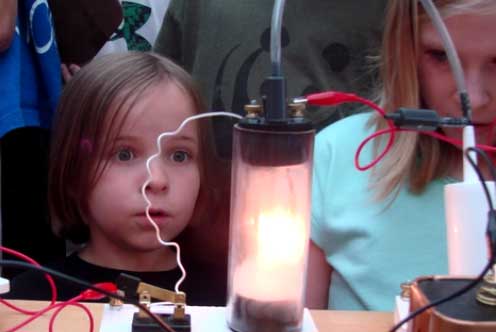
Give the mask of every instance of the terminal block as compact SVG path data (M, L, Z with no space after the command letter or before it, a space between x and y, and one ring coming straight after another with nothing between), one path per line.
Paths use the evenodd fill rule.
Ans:
M183 292L175 292L142 282L139 278L126 274L121 274L116 282L119 289L124 292L126 297L138 296L140 303L145 306L150 307L152 299L155 299L172 303L174 307L172 314L157 314L160 318L176 332L191 332L191 317L185 313L186 299L186 294ZM148 316L144 311L141 310L133 315L132 332L147 332L162 331L159 325Z

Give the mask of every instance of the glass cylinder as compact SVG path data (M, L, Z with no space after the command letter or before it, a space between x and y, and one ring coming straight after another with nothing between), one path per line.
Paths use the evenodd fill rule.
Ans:
M236 125L234 129L233 150L228 290L227 321L231 329L240 332L277 332L300 331L302 325L310 224L311 185L313 152L314 130L282 131L248 129Z

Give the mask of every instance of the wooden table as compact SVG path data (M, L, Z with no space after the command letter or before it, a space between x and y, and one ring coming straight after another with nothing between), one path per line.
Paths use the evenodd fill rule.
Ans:
M343 311L311 310L311 313L319 332L386 332L392 325L393 318L391 313L387 312L365 312ZM54 330L58 332L88 332L88 322L86 314L80 309L75 307L67 307L60 315L56 321ZM0 304L0 331L5 331L27 318L27 316L18 313ZM48 324L50 317L50 313L34 321L19 331L30 331L41 332L48 331ZM103 304L97 303L86 304L91 311L95 321L95 332L99 332L99 323L102 318L103 308ZM46 306L47 302L31 301L11 301L12 303L25 309L39 309Z

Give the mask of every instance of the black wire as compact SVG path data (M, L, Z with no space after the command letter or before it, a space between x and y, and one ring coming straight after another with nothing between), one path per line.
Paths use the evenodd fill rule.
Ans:
M475 152L483 158L486 164L489 168L490 173L492 178L495 183L495 187L496 185L496 168L491 159L484 150L481 149L476 147L470 147L466 150L470 151L474 151ZM491 199L488 203L492 205L492 200Z
M4 260L0 259L0 266L13 267L20 267L43 272L60 278L65 280L95 291L107 296L113 298L120 300L124 302L128 302L138 307L142 310L153 320L165 331L170 332L177 332L167 324L159 317L155 314L150 311L146 306L142 305L139 301L122 296L97 287L90 283L86 281L43 266L36 266L29 263L12 260Z
M486 234L488 238L490 250L492 255L496 256L496 236L494 228L495 224L495 220L494 220L496 213L489 191L483 177L481 173L476 171L477 174L483 186L490 209L490 213L488 217L488 223L486 231ZM496 168L492 161L489 157L486 152L479 148L475 147L469 147L466 152L467 158L473 167L477 167L472 159L469 155L471 151L475 152L482 157L487 165L495 186L496 186ZM493 263L494 263L496 259L494 256ZM495 192L496 194L496 187Z
M483 175L480 169L476 163L470 155L470 152L474 152L484 158L485 162L488 166L494 181L496 181L496 171L492 162L485 152L479 148L469 147L465 152L465 156L475 171L482 186L485 194L486 198L490 211L493 211L494 209L490 193Z
M392 327L388 332L394 332L407 322L431 308L440 305L453 299L463 294L481 282L487 273L492 267L496 257L494 249L493 251L494 244L491 244L491 254L488 262L481 273L473 280L471 282L460 289L449 295L433 302L416 310ZM496 180L496 170L492 162L485 152L477 148L468 148L465 153L467 159L475 171L484 190L490 211L494 210L491 197L484 178L480 169L468 152L475 152L483 157L488 165L492 177Z

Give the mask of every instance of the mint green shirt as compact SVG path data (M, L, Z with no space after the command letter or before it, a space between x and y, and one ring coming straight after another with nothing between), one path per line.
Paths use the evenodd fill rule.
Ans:
M326 128L317 135L315 148L314 163L311 238L325 252L328 263L334 268L329 291L329 308L341 310L368 310L391 311L394 307L394 298L400 291L400 283L414 279L418 276L436 274L447 274L447 251L443 195L444 185L451 181L446 179L433 181L421 195L413 195L404 187L390 206L387 201L374 202L374 193L368 188L371 171L360 172L354 166L353 158L358 146L373 130L366 125L372 113L363 113L346 118ZM361 158L361 165L368 164L372 159L373 142L369 143L363 151Z

